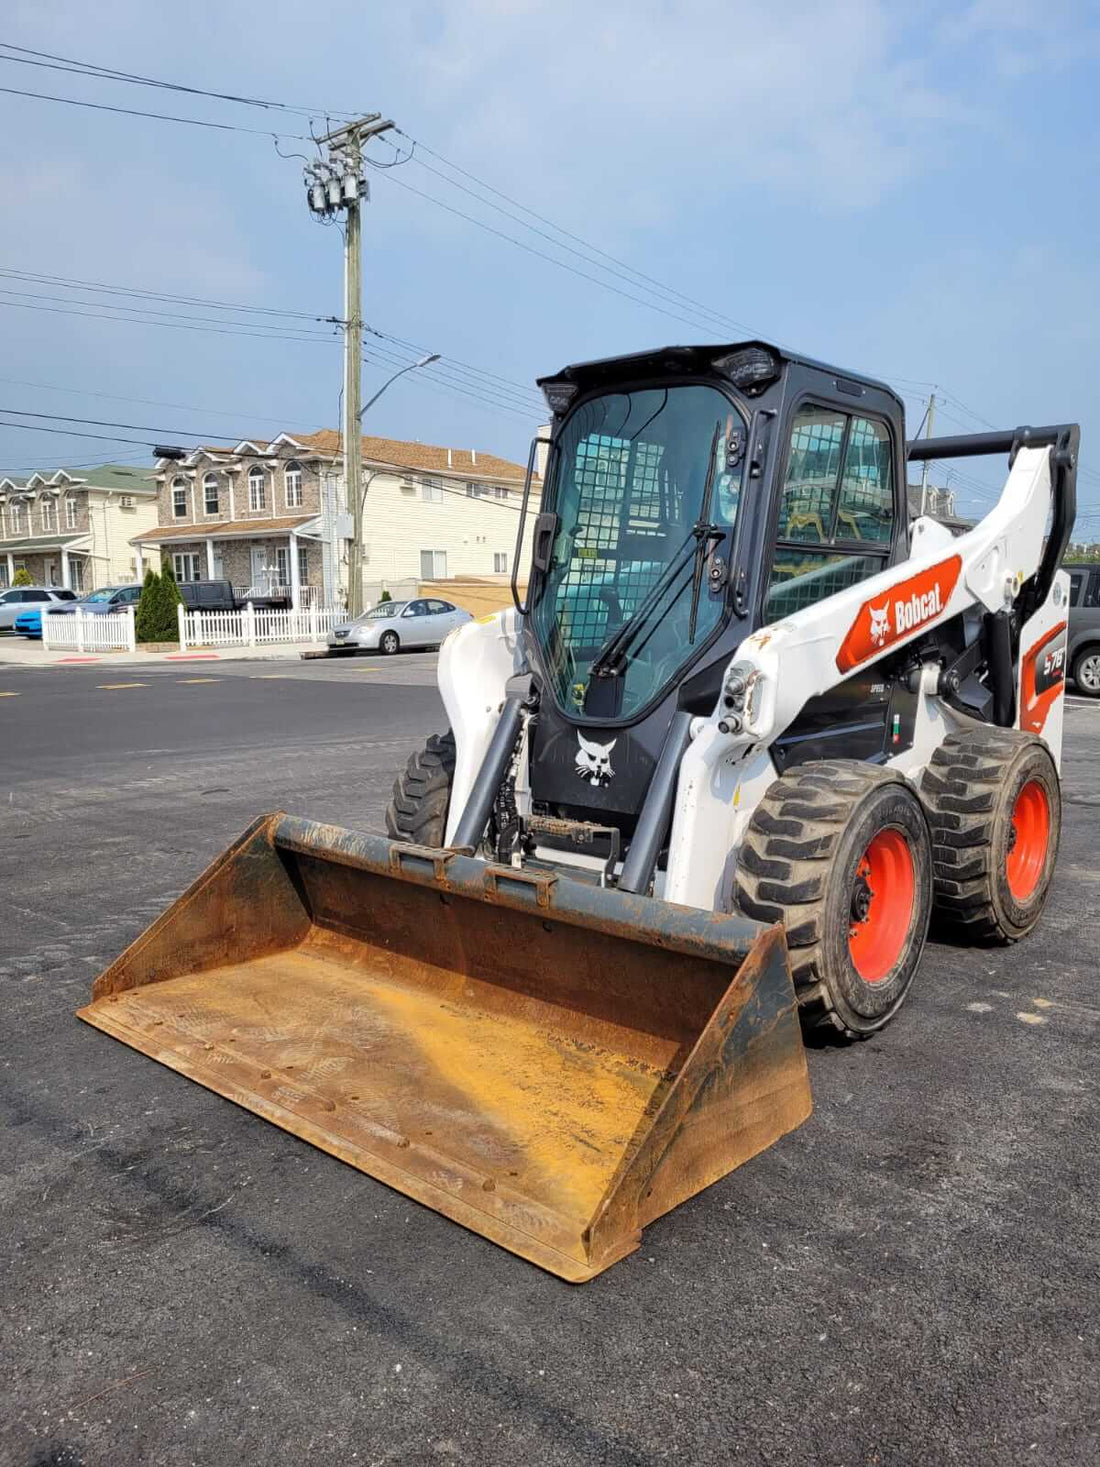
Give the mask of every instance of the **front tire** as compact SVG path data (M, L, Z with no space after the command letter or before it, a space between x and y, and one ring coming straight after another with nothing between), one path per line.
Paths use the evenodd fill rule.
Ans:
M933 833L936 916L956 935L974 942L1006 944L1019 940L1036 925L1044 907L1056 861L1061 825L1061 799L1058 773L1048 749L1038 738L1012 729L967 729L948 736L932 756L922 784Z
M456 757L454 734L449 730L441 735L432 735L424 748L410 756L404 771L397 777L386 813L386 832L393 839L434 848L443 847Z
M783 923L801 1015L807 1027L837 1031L848 1039L865 1038L888 1023L908 995L926 940L932 905L932 849L927 821L917 796L901 776L890 770L847 759L809 762L785 773L770 786L753 815L738 853L735 886L737 904L750 918Z
M381 652L385 655L394 655L399 649L400 643L397 634L391 630L387 630L382 634L379 644Z

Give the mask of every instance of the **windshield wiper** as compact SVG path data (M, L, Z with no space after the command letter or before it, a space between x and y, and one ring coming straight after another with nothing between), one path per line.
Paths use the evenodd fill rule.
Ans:
M694 554L694 549L688 549L695 537L697 527L693 527L674 553L673 558L662 572L632 616L624 622L600 649L590 666L589 676L617 676L621 670L618 664L640 632L657 603L670 587L672 582L687 568Z
M697 626L698 607L703 569L709 548L725 532L710 521L716 471L716 453L722 425L719 419L712 436L707 476L705 481L699 517L633 616L625 622L600 650L590 666L589 676L618 676L622 670L622 660L643 630L655 606L690 562L694 561L689 643L693 643ZM674 600L683 592L681 587ZM690 553L684 554L690 545Z

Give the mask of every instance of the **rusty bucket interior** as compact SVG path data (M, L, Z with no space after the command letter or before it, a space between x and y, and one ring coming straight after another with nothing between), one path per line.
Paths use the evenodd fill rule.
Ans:
M782 931L545 874L535 875L276 814L260 819L98 979L80 1018L564 1279L583 1282L637 1248L644 1225L754 1156L807 1117L811 1098Z

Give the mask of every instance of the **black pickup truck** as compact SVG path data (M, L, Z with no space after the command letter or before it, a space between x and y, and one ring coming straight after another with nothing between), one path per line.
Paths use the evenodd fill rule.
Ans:
M266 595L252 595L246 598L237 597L231 582L227 580L209 580L205 581L186 581L178 584L182 601L189 611L234 611L244 609L248 601L257 609L287 609L291 606L290 589Z

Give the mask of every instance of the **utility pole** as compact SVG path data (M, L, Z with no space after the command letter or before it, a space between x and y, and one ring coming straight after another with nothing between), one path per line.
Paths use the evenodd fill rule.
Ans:
M367 140L392 128L395 124L376 113L351 122L317 140L328 148L328 160L306 166L305 177L310 211L326 219L343 210L345 217L344 366L342 439L347 503L352 516L352 535L348 559L348 612L353 618L362 612L362 563L363 517L361 431L362 293L361 200L370 198L363 172L362 147Z
M930 439L933 435L933 430L936 400L934 392L930 392L925 418L926 431L924 436ZM925 460L922 466L920 514L925 515L927 506L927 500L929 461Z

